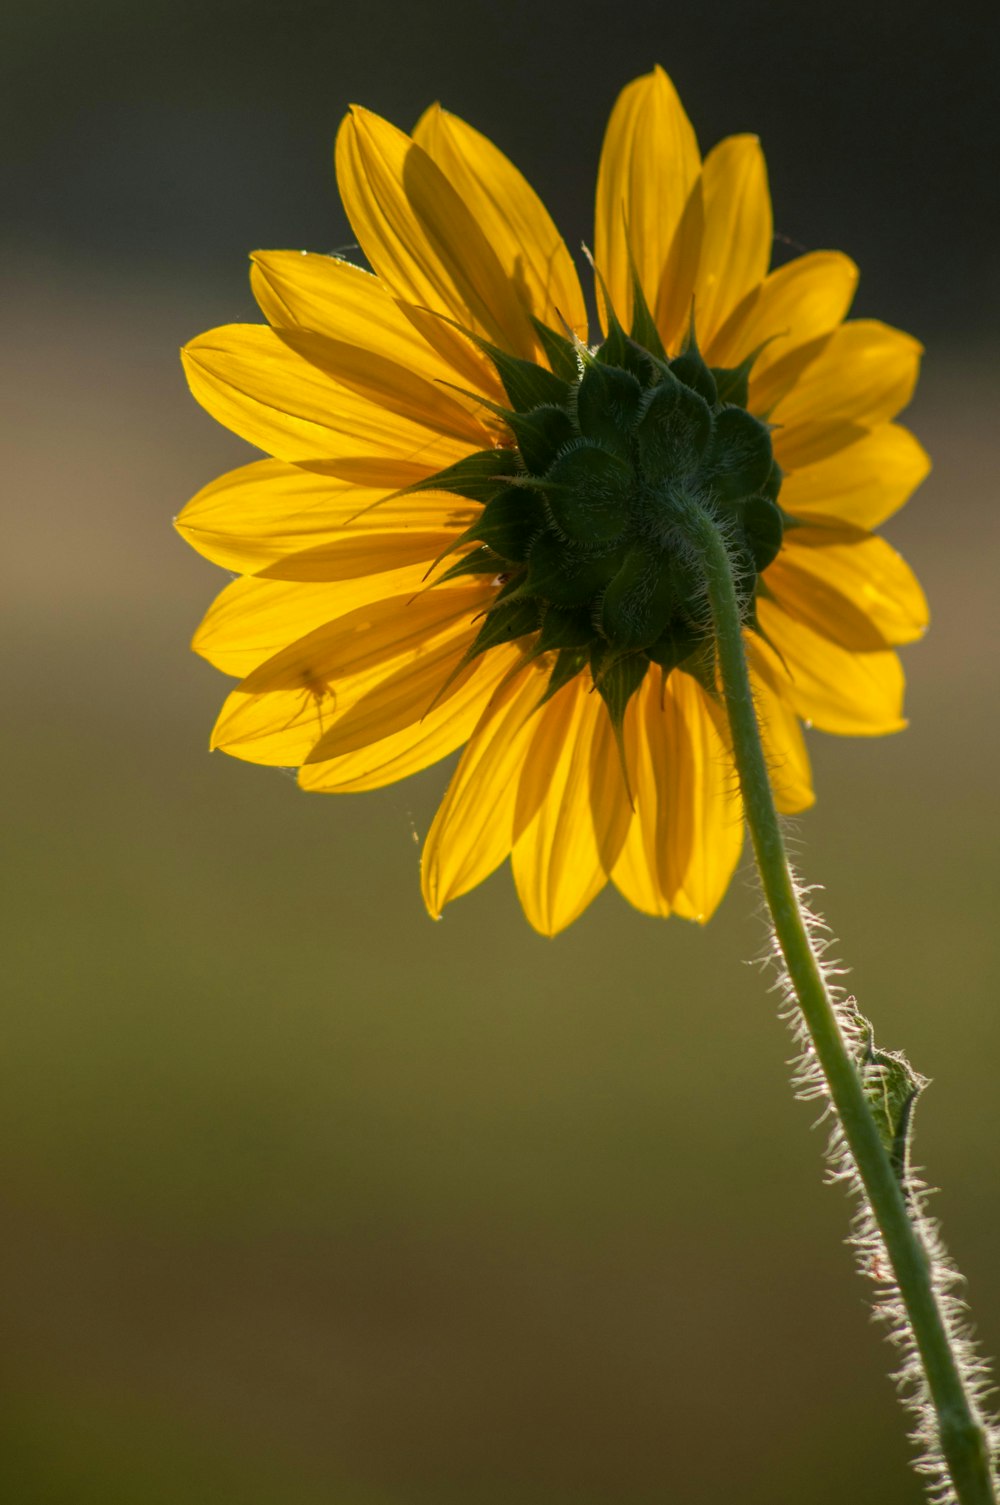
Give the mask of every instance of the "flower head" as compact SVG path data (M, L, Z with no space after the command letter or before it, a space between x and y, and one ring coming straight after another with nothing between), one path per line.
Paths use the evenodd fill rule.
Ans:
M285 252L255 254L251 283L269 326L228 326L195 339L183 352L191 389L207 411L269 455L206 486L177 519L180 532L207 557L239 574L211 608L194 641L203 656L240 679L218 718L212 745L249 761L297 767L303 789L342 793L385 786L464 748L424 847L422 889L434 915L510 858L520 899L533 926L551 935L575 919L609 880L640 910L706 920L720 901L742 849L742 817L720 700L703 582L685 541L684 509L707 506L724 530L738 568L752 678L778 806L793 813L814 799L800 721L834 733L876 735L901 728L902 674L894 646L919 636L927 622L922 592L903 561L873 530L903 503L929 467L920 445L892 420L912 395L921 348L910 337L872 320L845 321L858 273L845 255L815 251L769 272L773 230L764 162L756 137L728 137L703 159L670 80L659 68L625 88L609 121L598 178L594 257L600 325L592 336L576 266L541 202L507 158L467 124L433 106L410 137L371 113L353 108L337 136L337 173L346 211L372 272L333 257Z

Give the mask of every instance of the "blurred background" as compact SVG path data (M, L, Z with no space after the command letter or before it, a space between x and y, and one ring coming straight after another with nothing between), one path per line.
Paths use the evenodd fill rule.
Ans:
M863 268L856 311L901 325L927 342L926 374L909 419L936 459L935 474L888 531L926 583L935 619L927 642L906 651L911 729L894 740L812 739L820 803L799 821L802 869L828 888L823 904L884 1047L903 1047L934 1083L919 1107L918 1142L988 1350L1000 1351L1000 1016L997 1009L997 523L996 42L964 4L697 4L343 0L338 5L36 0L7 6L2 26L5 517L3 790L9 878L1 912L6 978L0 1104L1 1497L15 1505L652 1505L652 1501L912 1505L920 1499L864 1288L850 1268L843 1197L820 1186L820 1137L787 1088L788 1041L754 967L764 936L747 868L707 930L641 918L611 893L555 943L529 932L505 871L432 925L418 898L418 847L445 781L443 768L397 788L353 798L302 796L288 777L205 751L227 682L188 652L188 638L224 578L171 534L170 519L199 486L249 454L187 397L176 347L210 325L253 317L245 255L257 246L327 250L350 243L329 160L336 123L354 99L408 127L435 97L488 132L529 173L574 245L588 236L601 131L618 88L659 59L673 75L705 147L734 130L763 136L781 234L800 248L843 247Z

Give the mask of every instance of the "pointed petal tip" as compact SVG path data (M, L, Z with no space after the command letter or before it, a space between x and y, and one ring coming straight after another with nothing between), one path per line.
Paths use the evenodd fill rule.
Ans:
M534 910L534 906L525 903L524 897L519 895L522 911L534 933L545 940L553 940L570 926L580 915L575 913L571 918L557 921L553 916L546 918Z
M350 125L358 129L368 129L372 121L387 124L375 111L356 103L350 103L341 125L341 130Z
M187 520L186 514L189 508L185 507L172 521L172 527L179 537L189 546L200 552L198 540L199 534L198 528Z
M421 864L421 894L428 917L435 922L442 920L444 907L448 900L441 901L438 892L438 884L436 878L428 875L422 859Z

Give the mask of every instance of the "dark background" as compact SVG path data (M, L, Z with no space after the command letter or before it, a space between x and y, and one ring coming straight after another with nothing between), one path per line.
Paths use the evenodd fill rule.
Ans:
M910 420L936 459L935 474L888 531L926 583L935 620L927 641L908 651L910 731L875 742L812 738L820 803L798 823L803 871L821 879L862 1006L935 1082L920 1109L918 1142L989 1349L1000 1350L996 814L997 284L997 39L965 5L357 4L39 3L7 8L0 45L3 121L4 725L1 747L11 876L2 911L7 984L0 1114L3 1497L21 1505L508 1505L718 1504L901 1505L919 1500L880 1347L846 1249L843 1199L820 1186L820 1138L786 1087L788 1045L752 959L764 937L747 871L707 930L643 919L610 893L556 943L529 932L504 872L433 925L420 909L414 837L427 831L444 772L353 799L302 797L287 778L203 751L227 682L187 652L187 639L223 578L171 535L168 521L197 487L248 453L188 399L175 353L179 343L211 325L251 317L245 254L260 246L328 250L350 242L329 161L337 121L354 99L408 127L435 97L492 135L543 192L572 246L587 238L600 134L618 88L658 60L673 74L705 150L724 133L757 130L767 151L779 233L799 247L840 246L862 265L857 311L901 325L927 342L926 374Z

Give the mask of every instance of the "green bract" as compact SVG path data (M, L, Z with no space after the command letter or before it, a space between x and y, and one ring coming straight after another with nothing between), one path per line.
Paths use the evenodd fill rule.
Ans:
M420 483L419 489L451 490L483 505L481 514L455 545L477 544L445 572L447 576L496 573L498 590L466 661L501 643L523 638L530 654L556 653L549 693L588 666L617 726L650 661L668 673L678 666L711 686L714 681L706 592L691 551L685 521L693 506L708 510L721 527L738 569L741 593L751 621L759 576L780 551L784 517L776 503L782 475L773 458L769 427L745 410L750 361L735 369L709 368L699 352L693 326L681 354L667 358L643 304L629 337L614 320L603 344L592 351L547 329L538 329L553 370L518 359L480 341L495 366L511 406L492 408L510 432L512 445L478 453Z

